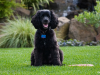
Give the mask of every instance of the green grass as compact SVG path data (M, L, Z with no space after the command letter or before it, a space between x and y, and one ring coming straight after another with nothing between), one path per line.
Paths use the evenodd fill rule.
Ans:
M86 46L82 47L60 47L61 50L62 48L64 55L64 59L63 64L65 64L65 66L44 66L38 67L30 66L30 59L31 53L33 49L34 48L0 48L0 75L100 75L100 46ZM95 66L91 67L74 67L76 66L72 67L68 66L68 65L72 65L73 64L92 64Z

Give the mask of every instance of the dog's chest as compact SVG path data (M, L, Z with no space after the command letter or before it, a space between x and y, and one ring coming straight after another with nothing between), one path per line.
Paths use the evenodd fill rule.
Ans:
M54 44L55 41L53 37L53 31L52 30L48 31L45 33L43 34L40 30L39 33L36 37L37 37L36 40L36 45L37 47L41 49L45 49L49 48L50 50L50 47L54 46L55 42ZM39 46L37 46L37 45L38 45Z
M41 45L45 46L43 47L47 47L52 43L50 39L51 38L46 38L48 37L44 38L41 38Z
M50 47L52 44L52 37L49 35L42 34L41 36L40 34L41 40L40 38L41 45L45 48Z

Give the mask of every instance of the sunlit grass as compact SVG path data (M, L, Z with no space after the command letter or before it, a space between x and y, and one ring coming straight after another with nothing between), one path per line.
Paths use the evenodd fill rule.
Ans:
M83 47L60 47L60 50L61 48L64 54L64 59L63 64L65 64L65 66L42 66L38 67L30 66L30 59L31 53L33 49L34 48L0 48L0 75L99 75L100 73L100 46L91 46L93 47L89 46L85 46ZM71 65L73 64L92 64L95 66L91 67L71 67L67 65Z

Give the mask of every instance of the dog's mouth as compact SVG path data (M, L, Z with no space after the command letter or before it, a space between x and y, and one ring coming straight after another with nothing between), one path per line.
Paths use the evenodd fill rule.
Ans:
M43 24L44 29L47 29L48 27L48 22L47 24Z

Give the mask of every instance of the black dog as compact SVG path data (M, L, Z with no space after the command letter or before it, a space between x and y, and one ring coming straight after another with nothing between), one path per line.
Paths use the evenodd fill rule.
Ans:
M31 54L31 65L34 66L50 65L62 65L63 57L63 53L59 48L57 44L56 37L54 31L52 29L56 28L58 24L58 20L56 16L55 18L55 15L52 11L48 10L40 10L35 14L37 15L33 16L32 21L31 21L34 26L37 30L35 36L35 42L34 40L35 44L35 47L32 53Z

